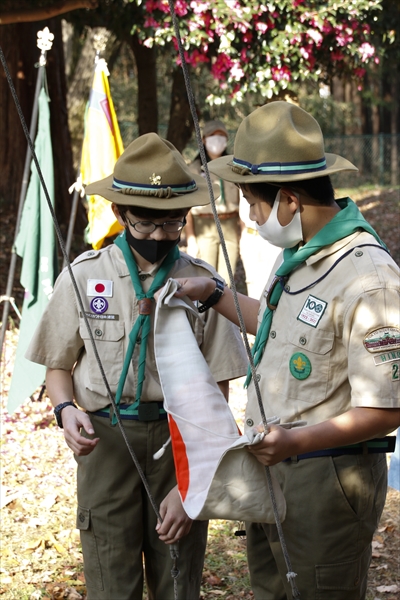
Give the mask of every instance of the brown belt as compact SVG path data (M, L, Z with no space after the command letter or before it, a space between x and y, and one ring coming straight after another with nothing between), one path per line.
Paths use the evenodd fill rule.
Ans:
M221 220L225 220L230 219L236 217L240 216L239 215L238 211L233 211L235 212L224 213L218 214L218 218ZM214 215L210 213L206 213L208 214L196 214L192 216L197 217L210 219L214 219Z

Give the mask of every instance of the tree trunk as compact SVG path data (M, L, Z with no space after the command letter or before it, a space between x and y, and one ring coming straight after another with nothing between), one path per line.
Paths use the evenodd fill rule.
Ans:
M170 117L167 135L167 139L181 152L183 151L190 139L194 130L194 126L187 94L183 73L181 67L176 67L173 73L173 81L171 95Z
M16 211L18 206L24 165L28 145L24 134L13 98L2 66L1 65L0 82L0 137L2 141L0 145L0 170L2 174L0 181L0 199ZM24 117L29 130L30 125L33 101L36 84L37 74L34 64L39 59L40 51L36 45L36 32L40 27L33 28L31 24L22 24L18 25L0 26L0 42Z
M65 73L60 16L47 21L0 26L0 44L4 53L28 129L30 125L37 74L37 70L34 65L39 61L40 51L37 47L37 32L47 26L54 35L53 47L47 53L47 62L46 71L50 101L51 134L53 145L55 188L55 208L63 233L67 230L71 203L71 198L68 189L75 177L72 165L71 141L68 126ZM0 133L2 141L0 145L0 167L2 174L0 182L0 197L16 211L18 207L25 159L28 146L3 68L0 79Z
M156 75L156 52L155 47L149 48L140 43L136 35L125 39L132 49L136 62L138 82L138 129L139 135L151 132L157 132L158 128L157 82Z

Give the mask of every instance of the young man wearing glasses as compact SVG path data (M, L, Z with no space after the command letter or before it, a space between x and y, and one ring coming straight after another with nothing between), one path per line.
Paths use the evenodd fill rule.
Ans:
M201 260L179 253L178 244L189 208L209 201L205 179L191 173L178 151L168 142L151 133L140 137L132 143L118 160L111 176L88 186L87 194L99 194L111 202L114 213L125 231L110 245L98 251L86 252L75 260L72 267L98 354L119 411L127 437L140 464L162 520L159 524L148 495L118 427L80 307L67 271L63 272L56 283L53 296L27 353L27 358L47 366L47 389L68 446L73 450L78 466L77 486L78 496L77 526L81 534L88 600L141 600L145 575L149 600L174 600L174 592L169 545L180 540L179 557L178 597L187 600L198 600L207 536L207 522L191 521L184 512L177 489L171 446L165 444L170 436L155 359L153 328L154 294L169 278L197 276L216 277L216 271ZM193 333L216 381L228 400L229 380L245 374L247 362L238 328L212 310L192 323ZM158 461L153 455L165 445L165 453Z

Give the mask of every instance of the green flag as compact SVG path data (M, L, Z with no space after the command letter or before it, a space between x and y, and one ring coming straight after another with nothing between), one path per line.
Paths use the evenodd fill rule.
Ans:
M29 361L24 356L31 339L52 293L57 270L55 235L52 218L43 189L40 182L36 167L32 160L31 169L31 176L22 215L21 223L16 242L16 253L23 258L20 281L25 290L18 342L7 407L10 414L15 410L43 384L45 376L45 367ZM49 99L43 87L39 95L38 128L35 144L35 151L49 195L54 206L54 180L52 146L51 141Z

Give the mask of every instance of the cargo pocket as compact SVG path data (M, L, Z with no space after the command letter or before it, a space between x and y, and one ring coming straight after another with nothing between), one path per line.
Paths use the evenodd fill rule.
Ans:
M367 576L371 553L369 546L363 553L360 558L356 560L339 563L320 565L316 565L316 579L317 591L315 596L316 600L352 600L363 597L366 590Z
M97 545L91 517L91 513L90 509L84 508L78 505L76 522L76 526L80 533L81 542L84 560L84 569L85 577L88 587L102 591L104 587Z
M109 384L113 386L117 386L123 366L123 341L125 329L122 322L117 321L97 320L94 324L90 323L92 335L95 341L96 348L108 380ZM96 384L102 384L103 380L95 355L87 328L85 323L81 321L79 333L81 337L84 341L88 364L88 372L91 383Z

